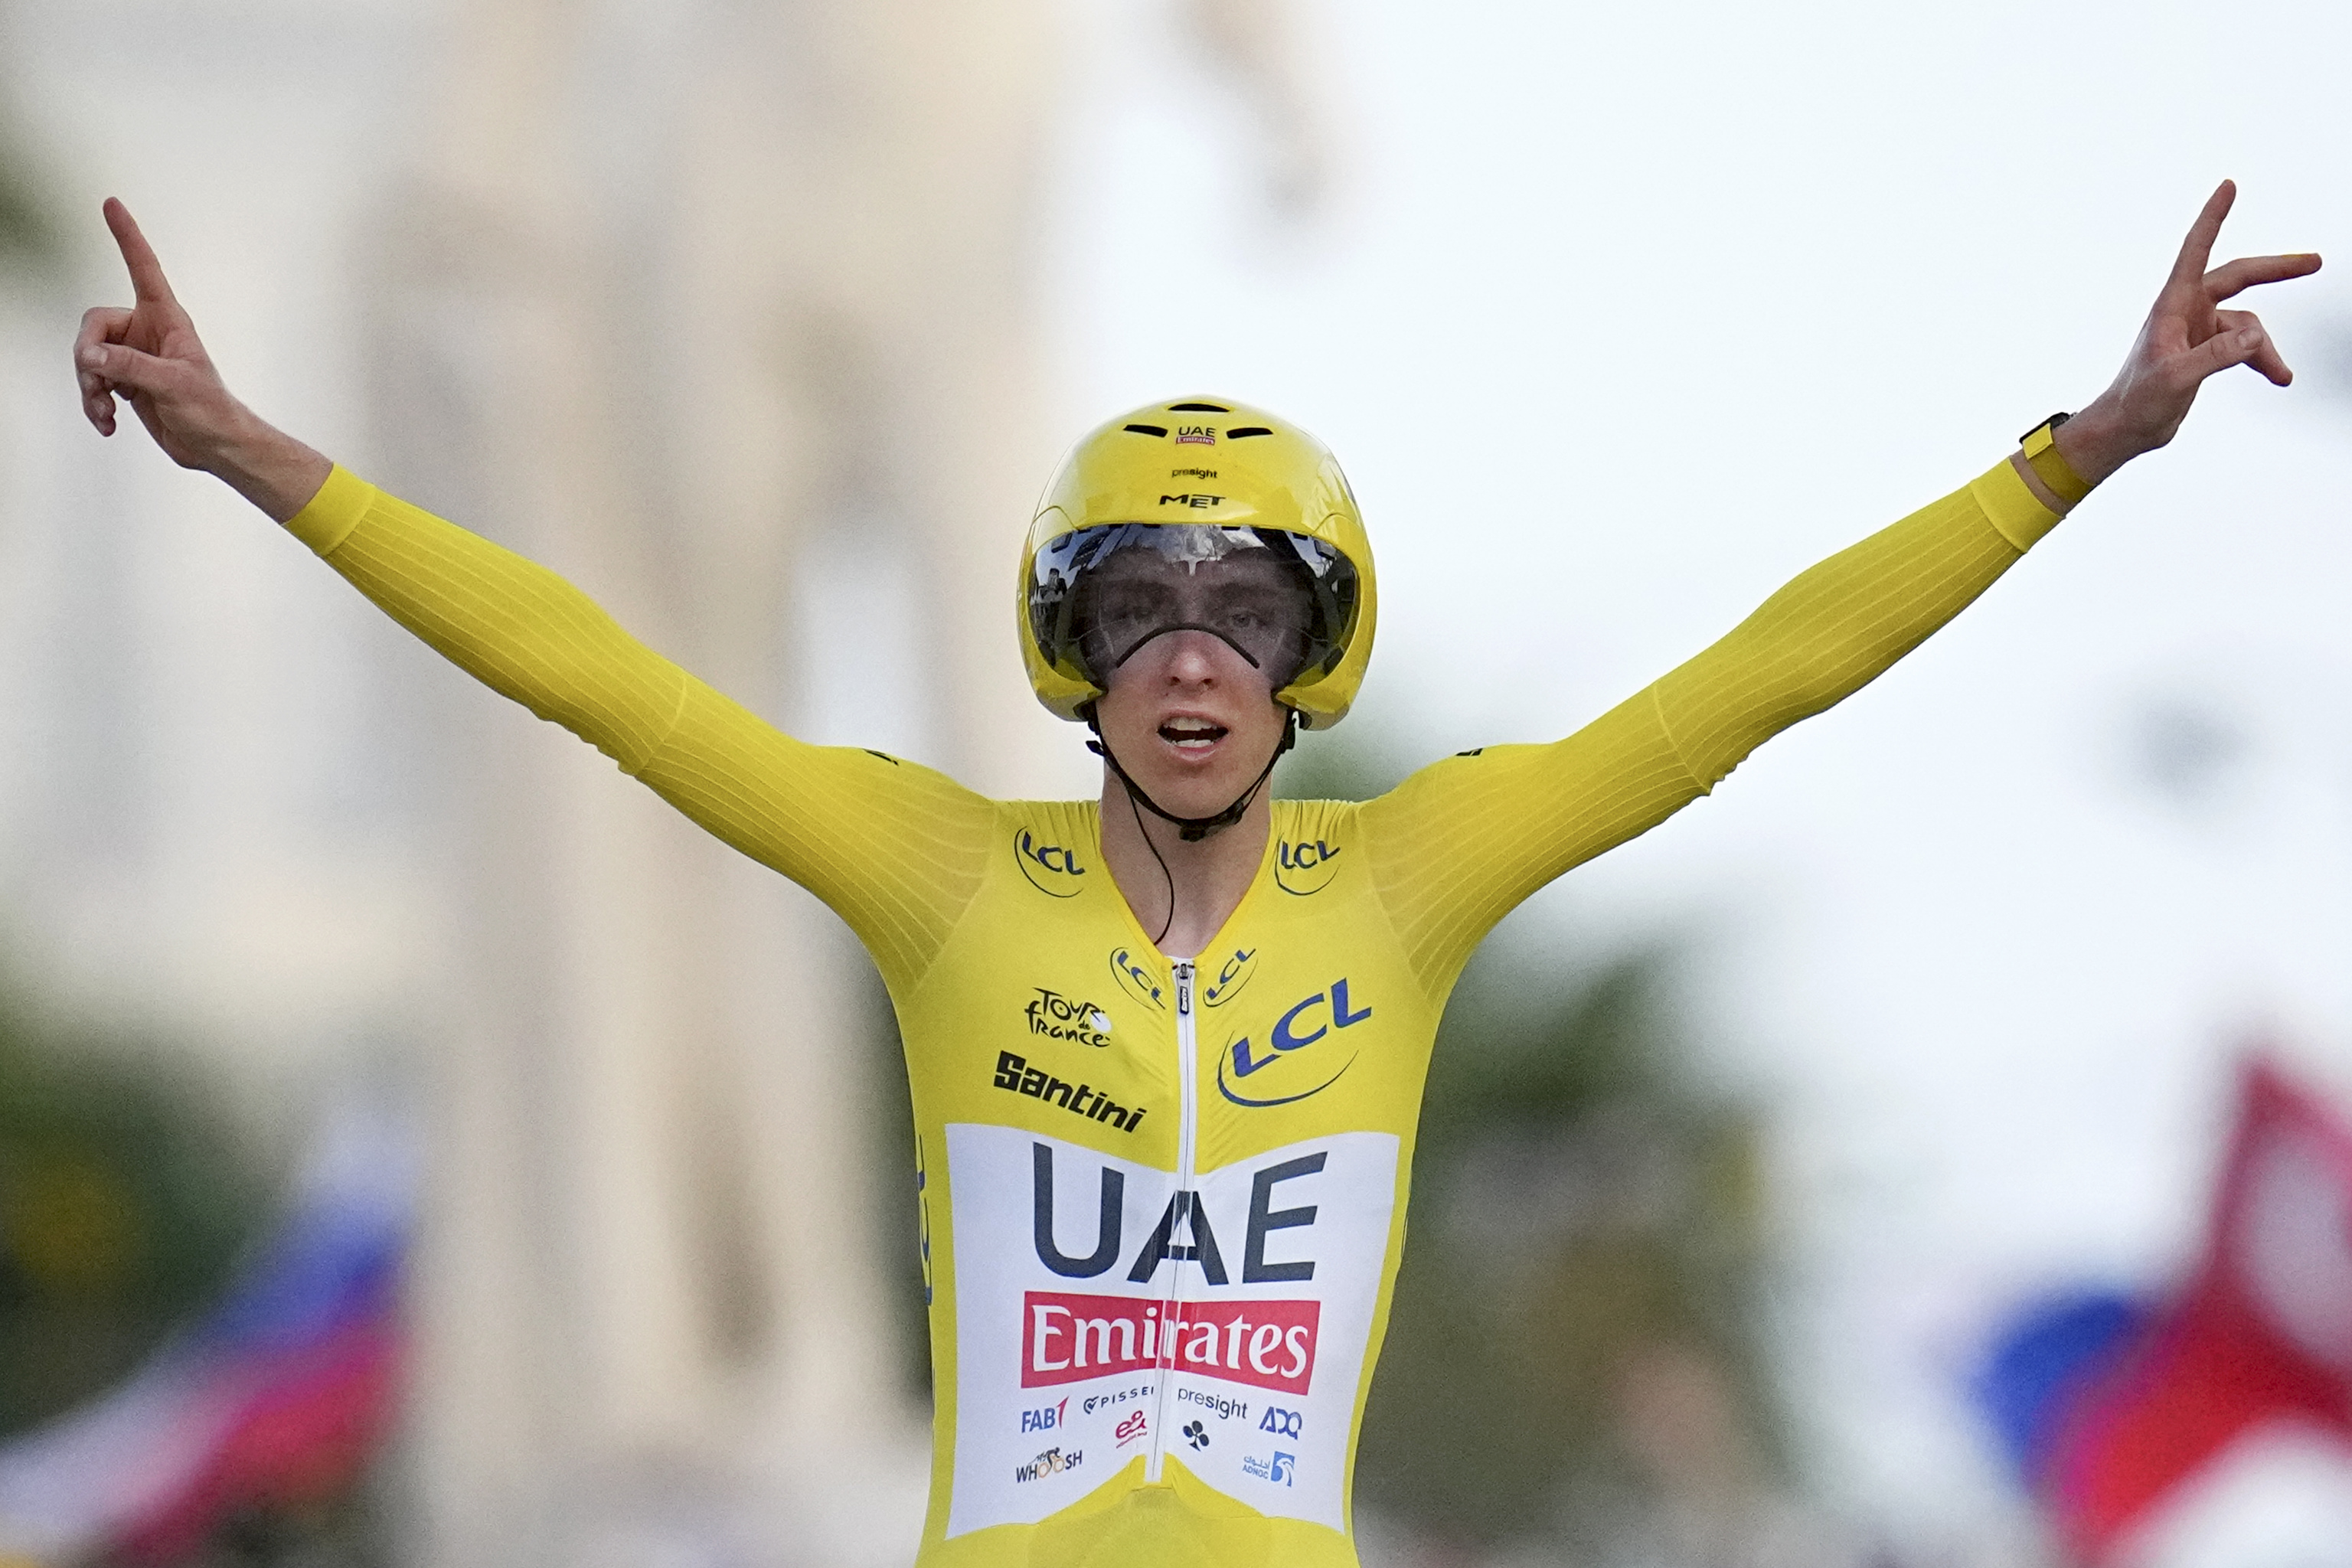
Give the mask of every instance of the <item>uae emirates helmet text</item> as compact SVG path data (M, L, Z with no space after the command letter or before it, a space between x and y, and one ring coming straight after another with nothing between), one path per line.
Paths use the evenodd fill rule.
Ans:
M1360 687L1374 637L1376 597L1371 552L1352 493L1334 457L1315 437L1276 416L1222 397L1198 397L1151 405L1108 421L1078 442L1054 475L1033 521L1021 561L1016 616L1025 667L1039 701L1064 720L1083 721L1112 669L1160 632L1187 627L1215 634L1276 684L1273 695L1309 729L1326 729L1344 716ZM1286 611L1268 619L1246 605L1139 606L1134 595L1108 600L1098 591L1105 563L1143 556L1188 569L1207 562L1264 563L1249 577L1290 584Z

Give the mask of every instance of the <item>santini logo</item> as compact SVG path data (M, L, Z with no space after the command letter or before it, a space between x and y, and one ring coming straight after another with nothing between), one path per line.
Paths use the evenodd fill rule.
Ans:
M1147 1108L1127 1109L1084 1083L1074 1085L1029 1064L1024 1056L1001 1050L992 1080L995 1088L1050 1102L1091 1121L1106 1122L1131 1133L1147 1113Z
M1059 845L1039 843L1028 828L1018 829L1013 842L1017 862L1027 879L1041 891L1058 898L1073 898L1083 890L1076 881L1087 873L1071 848Z
M1278 1017L1267 1037L1267 1046L1260 1048L1245 1037L1230 1044L1219 1056L1217 1071L1219 1090L1231 1103L1255 1108L1280 1106L1307 1098L1336 1082L1354 1062L1353 1054L1311 1087L1300 1088L1289 1075L1265 1081L1265 1089L1246 1081L1338 1031L1348 1029L1373 1016L1373 1007L1351 1008L1348 980L1343 977L1333 984L1328 993L1319 992L1292 1005ZM1328 1062L1329 1051L1316 1057L1318 1062ZM1244 1095L1237 1086L1246 1085L1253 1092Z

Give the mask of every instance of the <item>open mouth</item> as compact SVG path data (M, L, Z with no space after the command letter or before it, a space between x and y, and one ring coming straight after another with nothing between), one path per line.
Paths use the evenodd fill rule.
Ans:
M1229 732L1227 728L1202 719L1180 717L1170 720L1160 727L1158 732L1161 738L1181 751L1205 752Z

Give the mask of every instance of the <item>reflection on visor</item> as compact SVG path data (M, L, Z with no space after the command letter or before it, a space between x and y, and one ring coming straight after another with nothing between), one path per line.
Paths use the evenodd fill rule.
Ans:
M1046 658L1097 684L1158 638L1184 630L1215 636L1267 677L1277 691L1312 668L1336 666L1356 601L1356 573L1346 560L1320 541L1285 531L1198 524L1110 524L1061 535L1038 553L1028 595L1032 627Z

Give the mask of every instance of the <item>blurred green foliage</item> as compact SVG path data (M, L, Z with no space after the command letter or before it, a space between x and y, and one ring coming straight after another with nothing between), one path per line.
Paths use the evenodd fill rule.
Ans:
M1663 952L1620 958L1581 983L1566 981L1547 945L1524 935L1490 943L1462 981L1440 1034L1415 1156L1411 1231L1360 1447L1360 1489L1387 1513L1433 1537L1485 1544L1536 1534L1603 1536L1684 1487L1754 1486L1777 1469L1776 1425L1759 1328L1766 1275L1756 1122L1750 1112L1698 1087L1670 1006L1675 966ZM1681 1459L1643 1451L1643 1429L1686 1418L1641 1408L1675 1394L1645 1384L1679 1363L1712 1382L1720 1408L1700 1410Z
M43 198L35 163L24 150L22 140L16 132L16 121L5 98L0 98L0 256L44 266L56 261L59 248L58 228L48 203Z
M1564 957L1537 923L1508 921L1474 959L1452 998L1435 1047L1414 1160L1410 1232L1359 1449L1358 1497L1392 1522L1460 1553L1541 1537L1592 1559L1662 1508L1722 1509L1772 1483L1782 1468L1780 1428L1760 1327L1769 1279L1756 1111L1712 1084L1675 1005L1680 964L1665 949L1634 952L1596 965ZM1380 745L1316 736L1285 767L1280 792L1292 797L1364 798L1393 784L1407 768Z
M118 1383L218 1289L261 1211L263 1190L235 1138L195 1083L161 1069L153 1050L42 1023L15 996L0 996L0 1437L52 1417Z

